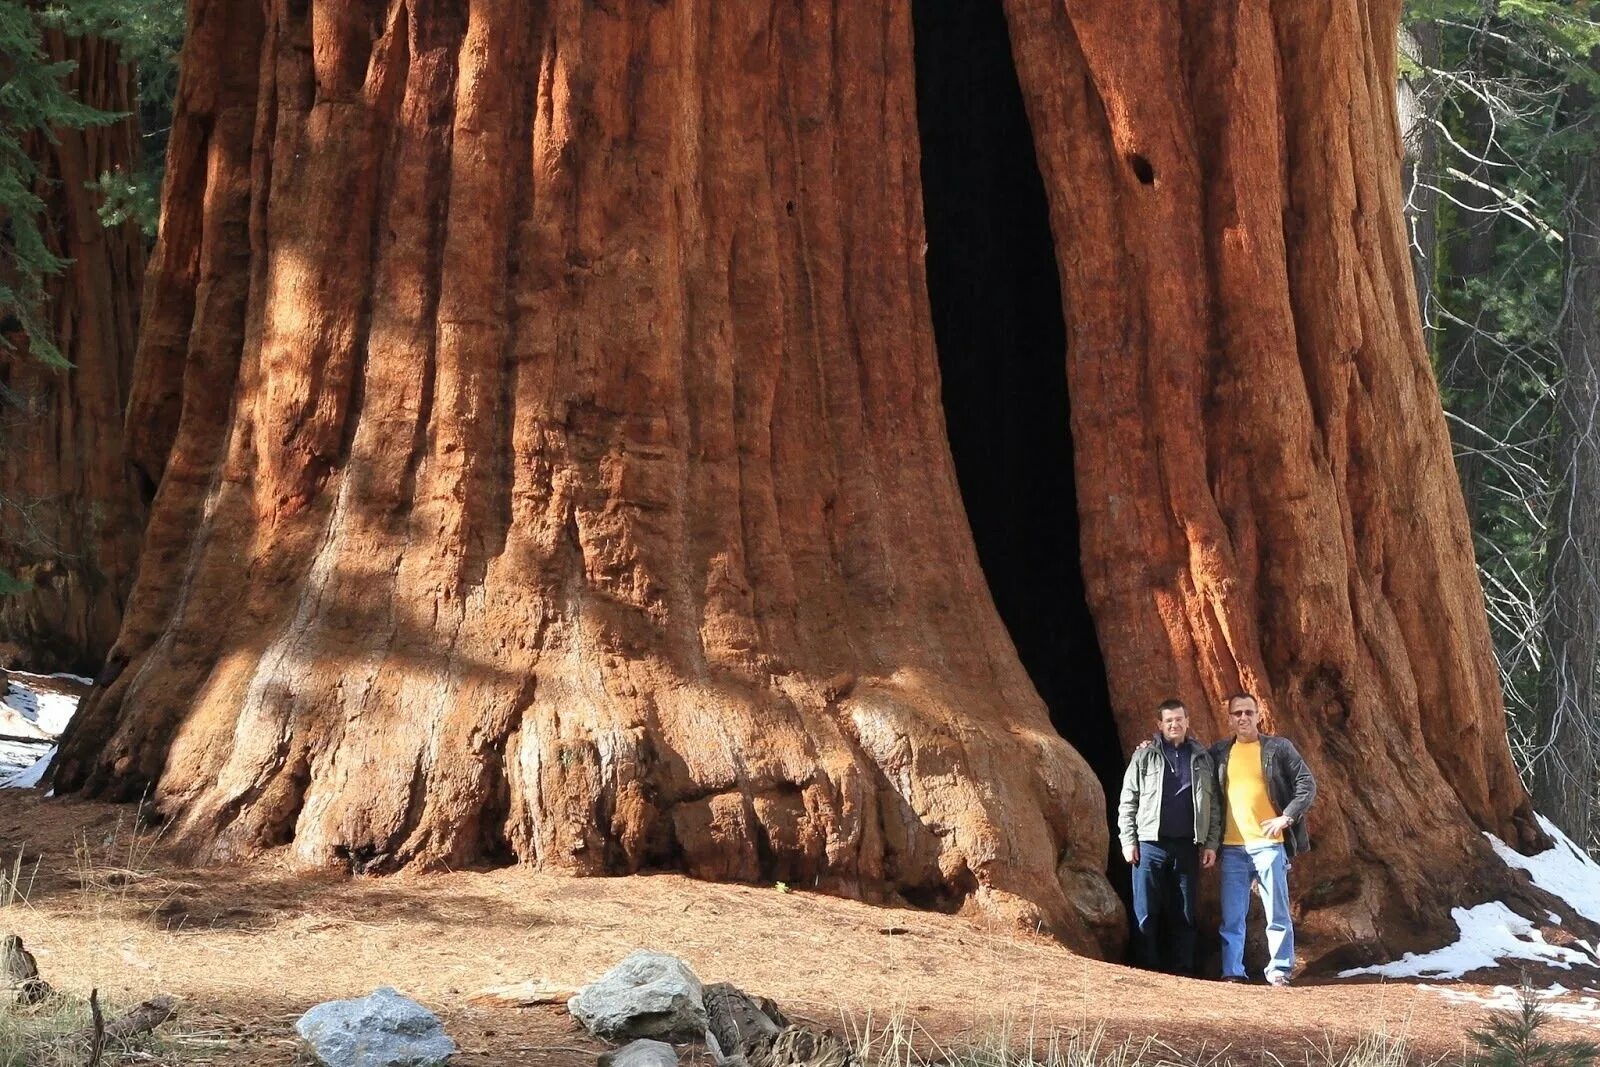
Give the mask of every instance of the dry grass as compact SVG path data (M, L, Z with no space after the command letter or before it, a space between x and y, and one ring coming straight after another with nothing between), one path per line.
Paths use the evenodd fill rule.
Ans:
M89 996L56 990L36 1005L0 1004L0 1067L81 1067L90 1060L93 1013ZM150 861L157 843L152 835L139 833L118 820L109 833L92 840L87 833L81 834L73 851L80 912L103 917L127 902L130 887L157 876ZM207 1034L184 1032L173 1026L127 1039L109 1041L100 1052L103 1067L125 1064L176 1064L190 1062L190 1054L216 1051L217 1043ZM15 926L10 920L20 911L33 911L30 895L37 884L43 857L36 854L30 866L23 846L0 872L0 924L6 932ZM137 1000L108 999L91 990L105 1021L111 1021L133 1007ZM41 971L41 977L50 982L51 974ZM11 996L0 987L0 999Z
M29 892L37 878L41 857L36 856L31 867L26 867L23 849L19 848L10 866L0 870L0 909L8 908L19 903L25 903Z
M82 1067L89 1059L92 1016L89 1002L79 996L57 994L32 1007L7 1007L0 1010L0 1067ZM105 1067L122 1064L178 1064L184 1062L182 1045L158 1032L106 1044L100 1062ZM133 1005L101 1004L103 1016L108 1019L114 1018Z
M1406 1034L1394 1035L1379 1029L1340 1050L1331 1039L1325 1039L1325 1044L1308 1052L1306 1059L1306 1067L1413 1067L1442 1067L1453 1058L1439 1055L1430 1057L1419 1054ZM1457 1062L1466 1060L1462 1055Z
M1034 1023L1024 1028L1006 1020L973 1039L957 1043L942 1043L917 1023L897 1015L880 1027L874 1027L869 1019L861 1029L852 1028L852 1043L862 1067L1076 1067L1190 1067L1213 1062L1211 1058L1191 1059L1154 1037L1111 1039L1102 1025L1089 1030L1041 1029Z
M1024 1025L1009 1017L982 1031L976 1037L957 1042L940 1042L927 1029L898 1013L881 1025L874 1025L870 1018L857 1025L848 1021L844 1026L861 1067L1221 1067L1236 1064L1256 1064L1260 1067L1299 1067L1299 1061L1262 1050L1251 1052L1229 1047L1180 1049L1154 1036L1113 1038L1103 1024L1084 1029L1042 1027L1035 1019ZM1376 1030L1341 1048L1330 1036L1320 1045L1306 1044L1304 1067L1445 1067L1448 1057L1419 1057L1406 1037Z

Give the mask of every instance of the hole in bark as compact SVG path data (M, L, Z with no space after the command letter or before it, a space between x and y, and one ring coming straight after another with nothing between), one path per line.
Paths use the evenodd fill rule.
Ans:
M1066 333L1048 207L1000 3L971 0L914 0L913 9L917 94L927 240L926 270L941 371L947 429L969 522L994 600L1056 729L1085 757L1108 792L1108 816L1121 784L1123 756L1107 692L1104 663L1084 597L1066 375ZM1127 868L1118 861L1109 866L1126 897Z
M940 883L930 886L903 889L901 894L907 903L918 909L956 914L978 889L978 883L970 871L963 868L950 883Z
M1142 184L1150 185L1154 183L1155 177L1153 166L1146 157L1137 153L1131 153L1128 158L1131 167L1136 177Z

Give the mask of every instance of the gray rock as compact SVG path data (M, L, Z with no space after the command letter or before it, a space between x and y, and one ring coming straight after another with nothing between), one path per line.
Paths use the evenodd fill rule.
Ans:
M638 1039L619 1049L608 1052L599 1057L599 1067L678 1067L678 1057L671 1045L652 1039Z
M296 1031L311 1047L319 1061L327 1067L435 1067L446 1063L458 1048L444 1030L441 1022L432 1012L389 987L381 987L367 997L322 1003L307 1011L296 1024Z
M706 1028L702 985L686 964L669 954L639 949L568 1001L569 1011L594 1035L613 1040L644 1037L683 1042L700 1040Z

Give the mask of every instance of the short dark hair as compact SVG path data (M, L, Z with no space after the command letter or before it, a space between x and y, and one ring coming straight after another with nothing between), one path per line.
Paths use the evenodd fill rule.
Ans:
M1236 691L1228 696L1224 703L1225 708L1229 707L1237 700L1249 700L1259 708L1259 700L1252 694L1245 691Z
M1165 712L1174 710L1186 712L1186 707L1182 701L1176 698L1169 698L1158 705L1156 711L1159 719Z

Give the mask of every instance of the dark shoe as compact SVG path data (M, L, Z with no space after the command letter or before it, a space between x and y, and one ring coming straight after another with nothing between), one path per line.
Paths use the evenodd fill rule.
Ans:
M1244 976L1222 976L1219 981L1232 984L1246 984L1248 979Z

